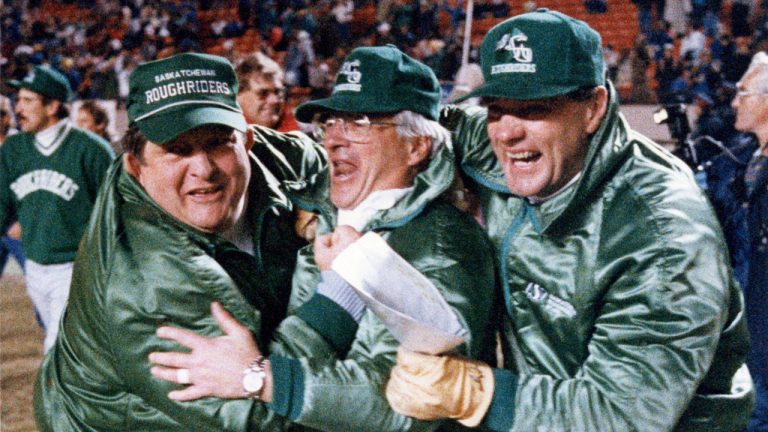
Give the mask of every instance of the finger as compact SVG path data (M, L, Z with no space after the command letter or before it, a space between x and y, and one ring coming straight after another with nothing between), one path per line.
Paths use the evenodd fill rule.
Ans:
M324 234L315 238L315 247L318 248L324 248L322 247L329 248L333 243L333 234Z
M360 232L353 227L348 225L341 225L337 226L334 232L334 236L346 236L359 237L361 236Z
M188 368L192 367L192 359L190 354L170 352L154 352L149 354L149 360L153 365L177 368Z
M192 385L186 388L179 390L172 391L168 393L168 397L173 400L178 401L189 401L199 399L205 397L212 396L204 387Z
M189 330L174 327L162 326L157 329L156 333L158 337L174 341L193 350L198 348L206 342L207 338L200 336Z
M162 380L178 384L185 384L178 380L178 368L170 368L158 366L154 366L150 368L150 373L155 377Z
M227 335L239 334L244 332L249 333L249 330L241 324L217 302L213 302L211 305L211 312L222 330Z

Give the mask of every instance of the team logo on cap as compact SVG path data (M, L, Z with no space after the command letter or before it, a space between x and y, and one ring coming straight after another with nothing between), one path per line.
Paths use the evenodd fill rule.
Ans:
M533 58L533 50L525 45L528 40L528 36L518 30L516 30L511 33L507 33L503 35L496 45L496 52L511 52L512 57L517 63L503 63L491 66L491 74L508 73L515 73L519 72L526 73L536 73L536 64L532 64Z
M23 80L30 83L34 81L35 77L35 71L33 70L31 70Z
M334 89L334 93L340 91L353 91L357 92L361 91L361 85L359 84L362 77L362 74L359 69L361 64L359 59L352 61L344 62L339 72L339 75L344 75L346 79L347 83L337 84Z

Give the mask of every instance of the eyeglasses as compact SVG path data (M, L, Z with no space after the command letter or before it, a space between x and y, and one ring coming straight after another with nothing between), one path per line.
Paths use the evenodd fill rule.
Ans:
M342 136L351 142L364 143L368 142L370 138L370 131L372 126L400 126L399 123L380 121L372 121L367 115L361 114L346 117L322 115L318 116L313 122L316 138L322 141L331 129L337 125L341 126Z
M757 95L761 95L765 96L768 95L768 93L764 92L758 92L752 91L741 90L737 91L734 97L735 98L743 98L749 96Z
M261 88L263 89L258 89L254 91L259 100L263 100L267 99L270 95L274 95L280 99L285 98L286 92L284 88Z

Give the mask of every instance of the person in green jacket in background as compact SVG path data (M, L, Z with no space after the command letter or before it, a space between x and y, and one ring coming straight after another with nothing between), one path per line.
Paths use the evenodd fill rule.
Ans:
M449 132L437 123L440 88L433 71L391 46L357 48L344 60L331 97L309 102L297 108L297 119L317 124L329 161L329 169L309 181L294 183L287 193L297 206L316 215L318 235L313 245L299 251L287 317L275 331L267 359L260 352L267 344L255 345L245 328L217 307L213 308L227 335L209 339L188 330L162 326L157 332L192 349L189 353L154 352L149 359L158 366L151 370L156 377L189 386L168 395L175 400L191 400L208 396L227 398L255 398L266 402L271 409L304 427L328 431L430 430L440 426L439 422L422 423L393 412L384 397L384 386L400 343L382 321L366 306L338 272L353 272L359 280L374 281L392 272L391 292L399 292L403 302L424 302L423 286L412 284L386 263L398 262L425 276L424 282L439 291L465 332L464 341L456 350L466 357L487 359L493 352L494 341L490 322L495 280L492 246L473 217L456 209L446 198L456 176ZM344 249L348 263L342 270L333 266L335 255Z
M104 177L114 157L108 143L99 137L75 126L69 119L68 103L73 94L67 77L49 66L36 66L21 80L9 80L8 85L18 90L15 110L21 132L7 137L0 148L0 232L6 230L11 222L18 221L23 235L21 240L25 257L25 284L39 320L45 330L44 351L48 351L56 339L60 319L67 302L76 252Z
M715 215L688 168L667 151L632 130L618 111L617 95L605 76L600 36L585 23L554 11L542 9L508 19L487 32L481 47L481 63L486 83L465 97L482 97L482 108L445 107L440 121L453 132L466 187L479 198L485 228L497 248L504 303L505 368L494 369L456 356L432 356L401 351L386 390L388 400L397 412L422 419L482 419L482 425L496 431L740 431L745 427L755 396L743 361L749 345L743 313L743 298L728 263L727 249Z
M282 167L279 179L248 151L255 137L259 139L270 131L249 129L236 99L238 82L231 64L222 57L188 53L139 65L131 75L128 104L129 128L122 142L125 153L108 171L75 260L70 297L57 339L44 359L36 382L34 402L36 424L41 431L202 431L283 430L284 419L254 400L233 401L213 399L181 404L165 397L175 386L151 377L148 353L175 346L155 335L158 324L167 323L213 335L221 333L210 312L211 302L217 302L244 323L259 340L268 341L276 325L284 318L297 250L307 243L295 233L293 208L279 186L281 178L295 180L324 166L324 157L310 140L302 142L298 136L286 137L281 146L302 156L302 164ZM261 153L274 155L271 165L277 168L281 160L273 149Z

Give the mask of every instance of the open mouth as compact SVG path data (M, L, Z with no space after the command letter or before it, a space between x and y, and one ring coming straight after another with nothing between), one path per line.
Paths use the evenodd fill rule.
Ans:
M540 152L525 151L521 152L507 152L506 155L510 163L517 167L527 167L532 165L539 161L542 155Z
M215 200L219 198L220 194L222 194L224 189L224 185L215 185L210 187L200 188L196 188L191 190L187 193L192 199L194 201L203 203Z
M349 178L353 175L356 170L355 166L347 162L343 161L331 161L332 171L332 176L334 180L345 180Z

